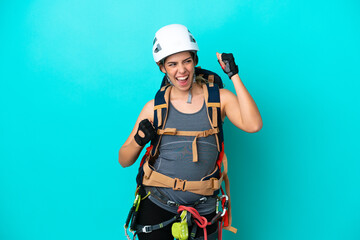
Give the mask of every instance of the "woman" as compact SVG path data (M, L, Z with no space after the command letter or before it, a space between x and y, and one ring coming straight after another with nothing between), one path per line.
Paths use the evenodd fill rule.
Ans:
M176 129L180 131L205 131L212 128L205 105L206 99L203 83L196 81L195 67L198 62L197 52L198 46L193 36L186 27L178 24L173 24L161 28L155 35L153 50L154 59L160 69L164 73L171 88L169 92L169 102L167 120L165 125L166 129ZM157 157L151 168L164 175L179 179L185 179L191 181L198 181L213 173L219 153L219 143L215 132L207 136L198 138L186 135L181 136L163 135L159 144L159 149ZM151 192L150 196L141 201L138 221L139 225L155 225L170 219L177 214L177 205L194 205L199 213L210 221L215 215L216 198L208 197L199 204L199 199L203 199L203 195L188 191L182 191L168 187L156 187L144 184L142 188L143 195ZM262 120L257 106L240 79L237 67L231 54L222 54L216 53L219 62L224 71L232 81L237 95L226 89L219 89L221 108L221 120L224 121L225 117L229 118L230 122L240 129L251 133L259 131L262 127ZM119 162L124 167L131 166L137 159L144 146L158 134L152 124L154 120L154 100L150 100L143 108L130 135L119 151ZM171 224L158 230L147 233L143 232L139 233L139 239L172 239ZM217 226L214 224L207 227L207 232L209 236L217 231ZM196 237L203 236L203 231L196 231ZM197 147L194 154L194 141Z

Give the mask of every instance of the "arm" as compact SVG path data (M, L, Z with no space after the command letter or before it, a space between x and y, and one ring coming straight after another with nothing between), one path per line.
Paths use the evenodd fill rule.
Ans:
M127 139L120 149L119 152L119 163L120 163L122 167L126 167L130 166L135 163L135 162L139 156L140 153L144 147L145 146L141 146L135 141L134 137L137 133L139 124L142 120L147 119L151 122L153 122L153 114L154 100L150 100L144 107L139 115L139 116L132 131Z
M229 78L232 80L235 89L236 95L230 91L226 89L221 89L220 92L221 105L222 119L224 120L226 115L229 119L235 126L244 131L252 133L259 131L262 127L262 121L260 113L257 107L255 102L247 90L239 77L238 73L236 73ZM217 53L218 60L224 70L225 63L222 61L221 54Z

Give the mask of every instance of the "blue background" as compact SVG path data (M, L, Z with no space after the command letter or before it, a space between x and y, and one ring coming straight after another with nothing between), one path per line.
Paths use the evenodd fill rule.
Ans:
M215 52L233 52L240 69L240 76L255 100L262 114L264 125L259 133L249 134L236 129L226 120L225 125L226 148L230 164L234 226L238 228L238 234L225 233L225 239L261 240L334 239L360 239L360 188L359 137L360 23L360 2L355 0L303 1L290 0L192 1L161 1L61 0L2 1L0 6L0 239L8 240L91 239L125 239L122 227L133 198L138 162L125 170L117 163L118 151L130 132L143 105L154 96L162 77L152 58L151 50L154 33L162 26L173 23L182 23L191 30L199 44L200 66L217 72L225 80L226 88L235 90L218 65Z

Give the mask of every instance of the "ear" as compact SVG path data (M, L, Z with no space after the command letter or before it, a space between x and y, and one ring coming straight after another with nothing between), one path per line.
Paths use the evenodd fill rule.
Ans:
M196 67L198 63L199 59L197 54L196 52L193 56L194 66Z
M166 69L165 69L164 65L159 62L159 63L156 64L158 65L161 72L166 73Z

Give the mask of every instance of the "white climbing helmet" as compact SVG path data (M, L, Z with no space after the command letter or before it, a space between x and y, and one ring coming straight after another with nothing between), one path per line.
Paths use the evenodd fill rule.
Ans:
M163 27L156 32L155 37L153 43L153 55L155 62L159 62L166 57L179 52L188 51L193 51L195 52L199 50L198 45L195 40L193 36L190 32L185 26L178 24L172 24Z

